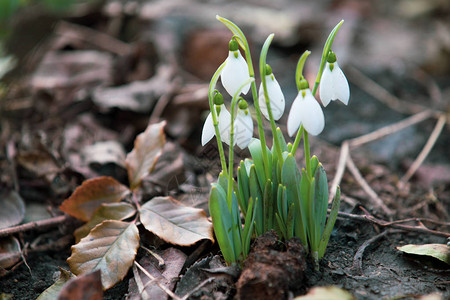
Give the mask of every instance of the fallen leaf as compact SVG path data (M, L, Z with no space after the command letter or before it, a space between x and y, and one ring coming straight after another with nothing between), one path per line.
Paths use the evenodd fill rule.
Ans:
M80 276L76 277L72 279L63 286L59 295L58 300L77 300L81 299L98 300L103 300L103 292L101 278L101 274L100 270L99 270Z
M0 242L0 268L2 268L6 269L11 267L15 265L21 258L21 251L19 241L14 237L6 237L8 238L1 239Z
M203 239L208 239L214 242L212 224L207 218L205 212L201 209L185 206L179 202L170 197L156 197L141 206L140 213L140 219L145 228L167 242L177 245L186 246L191 245Z
M444 262L450 265L450 246L443 244L430 244L418 245L411 244L399 247L396 247L396 249L406 253L411 254L425 256L429 256L435 258Z
M54 157L49 152L45 151L31 151L29 152L19 153L16 157L18 164L34 174L38 177L46 177L47 181L51 182L60 170L60 168L57 163Z
M80 86L85 88L110 84L112 80L111 76L112 72L112 56L108 53L96 51L61 51L59 52L48 52L43 59L36 71L33 75L31 81L31 86L37 90L46 89L68 88Z
M163 259L165 263L164 265L160 266L158 261L154 258L150 256L144 256L138 263L162 284L166 286L169 290L173 290L177 279L187 257L182 251L175 248L169 248L163 251L154 251ZM128 300L153 299L168 299L168 295L159 287L154 283L148 283L152 280L140 270L138 268L134 278L130 279Z
M115 141L102 141L86 147L82 149L82 157L87 165L96 164L100 164L114 163L120 166L125 167L125 160L126 154L122 146L119 142Z
M126 157L126 166L128 171L130 186L132 190L136 188L141 184L142 178L152 172L159 157L161 155L162 149L165 143L164 127L166 123L163 120L162 122L149 125L145 131L137 136L135 141L134 148Z
M104 290L108 289L120 281L125 277L135 258L139 244L139 234L137 226L133 223L129 223L115 220L107 220L97 226L84 238L78 243L72 247L72 254L67 261L72 272L77 275L84 274L97 270L101 270L101 279Z
M356 299L355 297L345 290L337 287L335 286L326 286L324 287L315 287L310 290L306 295L294 298L294 300L327 300L331 299L336 300L352 300Z
M129 191L129 189L111 177L104 176L87 180L83 182L81 186L77 187L73 194L61 204L60 209L66 213L74 217L84 221L89 221L89 220L100 205L104 203L108 203L119 202Z
M108 111L113 108L118 108L141 113L150 112L156 102L161 96L167 92L170 84L173 71L171 67L167 65L161 65L158 69L156 74L148 80L142 81L136 81L120 86L99 88L95 90L92 96L92 100L98 107L104 111Z
M0 229L5 228L19 224L23 220L25 213L25 206L23 201L21 197L17 192L13 191L2 191L0 194Z
M123 220L130 217L137 212L136 210L131 204L123 202L117 203L104 203L96 210L91 218L87 223L75 230L74 234L76 239L77 244L83 237L87 236L92 229L97 225L101 223L106 220Z
M75 277L71 272L63 269L60 269L60 274L58 280L44 291L39 296L36 300L52 300L57 299L58 296L63 287L70 279Z

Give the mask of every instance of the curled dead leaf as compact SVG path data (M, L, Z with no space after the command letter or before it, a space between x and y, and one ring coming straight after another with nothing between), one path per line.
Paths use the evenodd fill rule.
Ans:
M99 300L103 300L103 292L101 278L101 270L96 270L96 271L80 276L73 278L68 282L64 285L59 294L58 300L76 300L80 299Z
M73 194L61 204L60 209L66 213L74 217L84 221L89 221L94 213L101 204L118 202L130 191L127 187L111 177L104 176L87 180L83 182L81 186L77 187Z
M214 242L212 224L207 218L204 210L186 206L170 197L157 197L142 205L140 211L140 219L145 228L167 242L177 245L186 246L191 245L203 239L208 239Z
M148 174L152 172L159 157L161 155L162 149L165 143L164 127L167 122L163 121L159 123L149 125L145 131L137 136L135 141L134 148L126 157L126 165L131 189L133 190L140 186L143 177L147 176Z

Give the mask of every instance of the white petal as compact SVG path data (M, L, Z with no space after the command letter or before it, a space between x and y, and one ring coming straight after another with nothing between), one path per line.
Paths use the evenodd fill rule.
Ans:
M245 149L248 145L252 139L253 133L253 121L251 116L248 110L246 115L245 110L238 109L237 116L235 122L236 126L235 135L236 142L238 147L242 149Z
M207 117L204 124L202 132L202 136L201 141L203 147L206 143L207 143L214 137L215 133L215 131L213 123L212 116L211 112L210 112Z
M279 120L284 113L285 105L285 99L283 93L279 84L273 74L269 75L266 75L267 92L270 100L270 104L274 120ZM259 91L259 103L262 114L269 120L269 116L265 100L263 87L261 83Z
M231 115L223 104L219 107L221 107L220 112L218 119L219 125L219 129L221 140L227 144L228 145L230 144L231 122Z
M336 99L338 99L347 106L349 100L350 94L349 85L347 80L344 74L336 62L334 66L334 68L332 72L334 85L334 89L335 93L334 94Z
M319 88L320 99L322 103L325 107L329 104L333 97L333 77L328 63L327 61L324 70L322 74L321 80Z
M310 90L308 89L303 100L302 110L300 110L300 118L303 125L306 131L310 134L314 136L318 135L323 131L325 123L324 118L323 112L320 105L312 95Z
M230 51L227 60L226 58L226 63L221 73L221 78L222 84L229 94L233 97L238 90L246 80L250 79L248 66L245 60L242 56L238 50L237 52L239 57L235 58L234 52ZM246 95L250 88L250 83L240 91Z
M300 126L301 122L301 115L300 113L303 109L303 105L304 101L301 95L301 91L300 90L297 96L293 102L291 107L287 122L287 127L288 135L292 137Z
M329 64L327 61L324 71L322 75L319 92L320 94L320 98L324 106L328 105L330 101L339 100L346 105L348 104L350 94L348 82L344 74L340 68L337 62L334 63L334 67L332 71L330 71Z

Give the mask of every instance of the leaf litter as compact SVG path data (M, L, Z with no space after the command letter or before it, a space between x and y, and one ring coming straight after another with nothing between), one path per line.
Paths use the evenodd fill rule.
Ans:
M112 158L102 161L102 155L93 161L85 160L83 150L99 142L117 141L127 150L132 149L135 136L147 127L148 117L137 103L145 104L149 111L165 96L169 101L168 105L157 113L157 118L173 119L167 126L168 140L176 146L164 149L163 154L156 164L151 163L141 170L135 168L132 176L120 176L115 168L109 175L115 177L123 185L130 183L135 187L141 186L149 196L145 200L158 196L166 197L169 193L177 199L185 198L184 204L201 203L212 179L217 175L215 165L218 159L199 148L199 132L194 125L200 122L199 96L194 95L195 89L187 93L183 89L195 79L189 74L175 73L164 77L156 76L155 60L151 61L137 49L148 49L142 41L130 43L122 42L110 27L104 31L101 27L91 28L73 23L60 22L56 28L58 36L49 42L50 48L41 47L40 67L33 73L35 86L32 95L28 94L26 85L9 90L2 104L1 147L12 141L21 153L32 153L40 158L43 168L37 167L27 158L0 156L0 169L18 171L0 175L2 186L12 187L15 180L20 184L19 193L26 203L40 201L58 213L57 206L86 179L98 177L98 166L112 163L120 166L119 159ZM420 264L421 258L414 260L405 259L395 248L403 243L427 244L444 243L443 238L428 234L431 230L448 233L448 180L445 176L433 175L434 180L422 174L430 172L424 167L440 166L447 170L449 165L433 156L434 149L429 155L434 164L422 163L416 171L419 176L401 180L404 188L400 189L395 185L397 174L402 174L415 164L410 162L421 149L416 149L415 154L395 162L382 162L375 164L370 158L370 149L356 146L360 141L348 139L350 157L361 176L345 172L348 161L344 160L341 187L345 191L343 211L364 217L371 213L381 220L389 220L382 224L339 216L320 274L311 273L311 265L306 268L305 291L316 285L336 285L349 291L359 299L375 299L408 295L412 297L437 292L443 297L448 294L448 271L440 266ZM220 270L225 267L219 256L209 256L218 249L207 247L200 254L197 264L206 263L193 275L194 266L184 266L175 277L183 275L174 288L179 298L188 295L194 300L199 295L207 295L211 298L232 298L236 293L236 277ZM34 298L53 283L52 272L57 271L56 266L66 266L65 259L71 255L66 250L63 256L44 251L42 257L36 256L29 248L28 263L38 279L28 279L20 274L29 272L22 264L2 278L0 292L10 294L22 293L22 298ZM121 212L100 212L103 206L96 205L89 209L89 217L82 217L91 221L87 232L98 227L117 224L134 228L133 215L137 209L123 201L109 205L119 205ZM415 112L416 102L396 106L394 101L365 81L363 75L351 79L361 90L371 95L364 103L375 117L386 111L386 106L376 104L379 99L388 99L384 104L393 109L403 107L402 113L409 115ZM384 84L386 79L399 83L395 89L388 85L388 91L403 92L411 88L402 84L403 77L396 70L400 65L385 63L394 59L384 57L379 64L395 72L383 74L370 69L374 64L365 58L364 42L360 48L355 47L349 55L355 57L364 54L364 59L356 60L358 67L369 65L363 70ZM320 18L306 18L299 20L287 14L290 21L283 30L289 33L276 42L283 51L290 51L285 46L298 43L297 30L303 32L298 28L309 28L311 32L317 32ZM376 243L370 241L391 221L373 200L378 198L396 214L391 219L408 218L407 228L422 228L423 232L413 231L387 234ZM149 2L130 14L158 24L164 24L165 17L173 18L177 6L169 3L164 9ZM58 237L41 238L35 233L37 227L8 225L13 231L27 233L19 242L27 249L25 241L51 243ZM328 157L324 163L331 174L340 173L339 149L325 143L323 157ZM105 97L100 103L93 100L102 91L123 95L131 105L109 103ZM408 57L431 71L439 55L434 55L432 59L421 56L423 51L412 51ZM128 290L128 280L123 280L115 287L105 292L105 298L120 299ZM353 11L355 24L361 24L360 19L363 14L377 14L377 9L369 10L362 5L350 7L344 5L342 9ZM181 32L164 32L161 27L147 29L159 39L170 37L175 41L184 38ZM354 274L352 268L355 255L366 241L361 274ZM71 234L80 224L69 218L51 224ZM413 134L430 134L434 118L432 113L422 120L426 126L414 129ZM135 89L132 81L126 82L140 72L139 80L158 82L149 88ZM389 17L380 21L375 18L363 26L374 26L381 39L384 26L390 22ZM437 153L443 154L442 140L447 140L448 134L445 130L436 135L442 136L433 142ZM394 47L404 47L419 36L401 26L396 30L408 33L406 45L395 43ZM190 31L211 30L206 19L200 18ZM246 5L263 17L274 8ZM156 44L157 52L166 53L160 49L175 49L175 43ZM306 44L314 46L317 33L301 38ZM297 7L311 11L318 8L296 4L284 6L293 10ZM180 248L183 252L193 255L198 244ZM355 124L360 134L370 132L364 123ZM215 9L205 4L199 7L204 15ZM58 72L54 72L50 59L59 59ZM198 16L199 11L186 9L185 16ZM125 63L124 71L114 75L112 70ZM176 182L174 173L179 179L187 181L174 186L165 183ZM66 192L52 188L56 184L66 185ZM445 44L438 42L433 51L446 48ZM171 98L184 100L182 104L173 105ZM381 139L382 135L376 134L369 144ZM170 85L175 87L169 96L165 93ZM210 74L213 72L201 70L192 74ZM249 30L258 31L253 23L249 22ZM84 54L98 59L81 60ZM161 14L147 14L150 7ZM11 288L10 283L17 278L22 279ZM125 275L133 279L134 273L131 269ZM198 66L200 62L192 61L185 65ZM424 219L441 220L442 224L430 222ZM338 143L349 136L341 133ZM146 65L149 69L138 71L137 67ZM173 77L184 77L177 85ZM418 92L418 100L429 96ZM169 64L165 58L159 57L160 63ZM364 186L372 188L371 197ZM105 12L110 20L119 20ZM445 64L440 63L438 70L445 69ZM171 258L165 260L165 265L171 265ZM248 18L236 15L237 21ZM321 16L330 16L325 12L317 12ZM153 165L155 173L147 175ZM33 146L38 139L41 148ZM118 26L126 26L122 18ZM162 175L153 178L159 169ZM173 159L164 160L166 153ZM194 47L188 41L184 47ZM48 266L49 261L55 261L54 266ZM275 15L286 13L284 8ZM396 168L403 163L405 170ZM375 61L380 50L373 54ZM195 281L185 284L188 278ZM407 133L405 140L413 137ZM350 39L355 32L348 32ZM144 277L138 269L142 282ZM393 123L401 120L386 120ZM121 276L115 274L117 282ZM167 65L167 71L174 67ZM46 271L38 272L44 266ZM262 37L267 32L259 32ZM146 160L138 158L138 163ZM193 56L193 60L202 58ZM177 110L183 104L182 111ZM138 222L137 228L142 229Z

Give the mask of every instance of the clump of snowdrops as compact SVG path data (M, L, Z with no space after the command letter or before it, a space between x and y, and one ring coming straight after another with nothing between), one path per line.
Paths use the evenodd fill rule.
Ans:
M269 35L261 50L259 66L261 84L258 91L256 86L254 69L248 42L240 28L227 19L217 16L217 19L230 29L233 35L229 45L229 53L227 59L219 67L211 79L209 90L210 112L204 124L202 135L202 146L216 136L222 169L216 183L212 184L209 202L209 208L213 223L214 231L223 256L228 264L241 263L248 255L251 238L274 229L283 240L298 237L311 256L317 269L319 260L323 257L336 219L340 203L340 191L338 187L332 200L331 211L327 219L328 197L328 185L325 170L317 157L310 153L309 135L315 136L321 133L325 124L322 108L315 98L316 91L320 86L320 99L323 105L327 106L331 100L339 100L347 106L349 99L349 87L347 81L336 60L336 55L331 49L336 34L343 22L338 23L331 32L325 44L317 76L312 91L302 74L303 67L311 51L305 51L299 59L295 77L298 93L291 107L287 121L287 130L289 137L296 136L293 142L287 142L276 123L283 115L285 108L285 99L281 88L271 68L266 62L269 47L275 34ZM244 149L248 147L251 157L241 161L237 171L233 169L234 146ZM249 105L242 95L247 93L251 91L259 138L253 138L253 120ZM269 121L273 140L271 149L267 146L263 126L263 116ZM305 161L303 167L299 168L295 159L301 141L303 141ZM231 102L226 107L223 95L215 88L220 77L223 88L231 97ZM228 158L228 167L222 143L229 145Z

